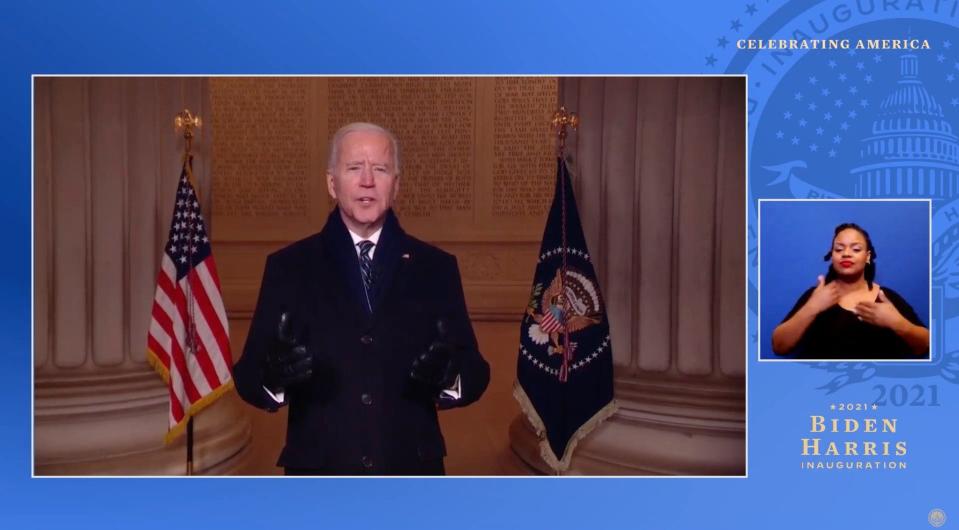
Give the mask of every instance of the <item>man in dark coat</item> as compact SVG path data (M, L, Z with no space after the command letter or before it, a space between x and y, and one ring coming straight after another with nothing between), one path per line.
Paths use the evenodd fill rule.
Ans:
M328 191L338 203L322 231L268 256L258 301L243 354L233 371L239 396L254 406L273 411L289 403L286 443L278 462L289 474L408 475L443 474L444 443L437 419L437 409L464 406L478 399L489 382L489 366L479 353L466 307L456 258L403 232L391 208L399 187L399 150L391 132L373 124L355 123L341 128L333 138L327 175Z

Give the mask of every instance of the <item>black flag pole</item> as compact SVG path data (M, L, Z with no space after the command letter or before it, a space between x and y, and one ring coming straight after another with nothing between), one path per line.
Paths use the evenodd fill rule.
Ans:
M183 166L188 174L192 174L192 141L194 134L194 129L201 126L201 120L199 116L191 113L189 109L185 109L175 115L174 124L177 131L182 130L185 143L185 150L183 160ZM186 341L187 355L193 355L197 349L196 332L193 315L192 291L189 280L186 284L186 295L189 321L186 326ZM192 476L194 464L194 420L191 413L187 421L186 436L186 476ZM194 257L191 253L190 258L192 268Z

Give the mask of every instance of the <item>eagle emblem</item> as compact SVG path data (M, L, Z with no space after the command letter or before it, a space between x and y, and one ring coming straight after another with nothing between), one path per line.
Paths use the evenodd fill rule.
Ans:
M547 345L549 355L564 353L563 336L564 331L571 335L590 326L600 323L603 315L602 304L596 287L593 282L580 272L568 268L563 277L559 268L545 292L542 283L535 284L526 311L527 317L533 320L528 329L529 338L538 345ZM575 351L576 342L570 342L571 354Z

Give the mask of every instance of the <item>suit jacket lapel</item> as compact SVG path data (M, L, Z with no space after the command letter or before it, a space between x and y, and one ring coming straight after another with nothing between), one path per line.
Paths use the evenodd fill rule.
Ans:
M338 300L337 307L346 309L353 317L354 321L361 322L368 321L370 316L365 297L365 289L362 283L358 256L353 247L352 240L340 216L338 209L333 209L322 232L323 236L323 245L328 261L332 262L330 270L335 276L328 281L335 286L334 290L337 294ZM316 269L312 274L318 274L321 269Z
M394 294L402 291L402 286L406 277L405 270L410 260L408 238L400 226L394 214L389 211L379 240L379 244L374 254L373 265L375 273L376 286L374 290L373 313L374 319L382 312L381 310Z

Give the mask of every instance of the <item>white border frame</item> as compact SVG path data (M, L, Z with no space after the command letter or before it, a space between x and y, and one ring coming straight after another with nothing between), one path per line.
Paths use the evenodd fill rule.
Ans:
M934 355L932 338L934 334L932 315L932 198L864 198L838 199L759 198L757 209L757 309L756 313L757 323L757 334L756 354L758 362L778 363L839 362L915 363L931 363ZM927 204L928 224L927 264L928 268L928 300L926 320L930 334L929 354L927 358L905 359L814 359L762 358L762 298L761 294L762 278L762 229L762 206L764 202L831 202L835 203L844 202L923 202Z
M193 478L212 479L409 479L548 479L554 478L578 479L747 479L749 475L749 304L749 272L748 251L749 227L749 77L746 73L698 74L581 74L574 73L556 74L400 74L392 73L370 74L194 74L79 74L33 73L30 78L30 172L31 178L30 261L31 269L30 326L30 475L30 479L93 478L124 479L128 478L147 479L159 478L166 479ZM37 78L185 78L245 77L250 78L338 78L346 77L361 78L421 78L444 77L482 78L534 77L572 78L744 78L743 100L744 180L743 214L744 222L744 257L743 280L744 304L743 308L744 366L743 386L744 396L744 436L745 470L743 475L469 475L417 476L305 476L269 475L37 475L35 453L35 338L34 334L35 244L34 208L35 190L35 87Z

